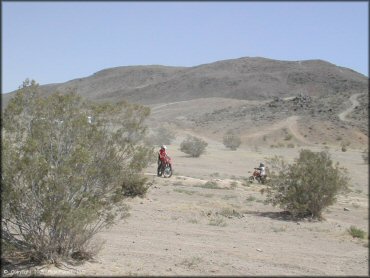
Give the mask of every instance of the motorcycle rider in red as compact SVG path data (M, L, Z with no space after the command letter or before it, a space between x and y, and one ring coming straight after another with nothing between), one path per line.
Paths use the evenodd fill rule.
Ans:
M264 163L261 162L258 168L254 168L258 170L259 170L259 174L261 177L266 176L265 166Z
M167 147L164 145L162 145L161 148L158 153L158 166L157 173L159 173L161 168L162 164L165 164L167 159L167 155L166 151Z

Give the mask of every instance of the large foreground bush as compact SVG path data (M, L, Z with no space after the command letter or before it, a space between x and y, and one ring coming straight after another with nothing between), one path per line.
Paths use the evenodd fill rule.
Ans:
M3 256L19 253L26 254L39 262L56 260L84 252L93 235L112 224L116 217L127 215L127 206L124 201L126 197L146 194L146 181L141 174L153 155L153 150L145 147L140 143L146 130L143 122L150 112L148 108L123 102L112 105L108 104L93 104L83 100L75 94L71 93L65 95L54 94L46 98L39 98L37 92L37 83L25 82L23 86L9 102L2 116L3 123L2 195L2 230Z
M181 151L192 156L193 157L199 157L205 150L208 145L208 143L201 139L194 136L187 136L187 138L181 143L180 148Z
M266 190L267 194L266 202L271 203L275 206L278 205L285 210L291 212L295 217L311 216L315 218L320 218L324 208L331 205L335 202L338 193L348 188L348 179L345 169L340 168L338 164L334 166L332 160L327 152L322 152L316 153L309 150L301 150L298 159L292 164L288 164L281 158L275 157L269 161L271 171L270 181Z

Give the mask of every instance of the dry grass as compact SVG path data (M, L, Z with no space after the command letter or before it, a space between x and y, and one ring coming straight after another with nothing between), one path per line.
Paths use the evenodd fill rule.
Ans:
M180 262L180 265L182 265L186 267L187 268L194 268L198 266L199 264L203 262L203 259L199 257L195 256L193 256L193 257L185 259Z
M227 226L227 225L223 218L219 216L214 216L216 217L212 217L209 221L208 225L214 226L218 226L223 227Z

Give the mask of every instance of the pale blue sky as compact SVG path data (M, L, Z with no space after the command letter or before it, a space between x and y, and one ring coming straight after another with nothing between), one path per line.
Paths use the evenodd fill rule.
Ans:
M173 66L193 66L228 59L244 57L263 57L280 60L295 60L322 59L337 65L350 68L368 76L368 5L367 1L357 2L224 2L2 2L2 92L9 92L18 88L26 78L34 79L41 84L57 83L88 76L102 69L119 66L155 64Z

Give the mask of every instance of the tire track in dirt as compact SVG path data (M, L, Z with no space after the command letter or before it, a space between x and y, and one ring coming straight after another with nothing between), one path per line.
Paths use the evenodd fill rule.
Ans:
M298 125L298 121L300 117L298 116L292 116L287 119L287 126L290 131L294 137L303 143L307 144L308 145L312 145L312 143L308 141L299 133L297 125Z
M343 121L351 121L347 119L346 120L347 115L351 113L355 108L355 107L359 105L357 98L361 95L363 94L359 93L357 94L352 95L349 99L351 101L352 105L350 107L339 114L338 115L339 119Z
M300 117L295 115L287 118L286 119L279 122L270 126L264 127L263 126L263 130L244 136L244 138L248 138L259 137L266 135L272 132L286 127L295 138L303 143L308 145L312 145L311 142L307 141L299 132L298 130L297 123L300 118Z
M182 101L167 103L152 107L152 111L157 110L164 107L170 106L170 105L182 103L189 102L189 100L184 100L186 101Z

